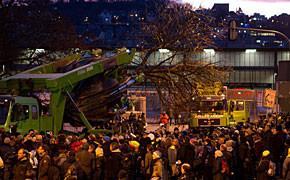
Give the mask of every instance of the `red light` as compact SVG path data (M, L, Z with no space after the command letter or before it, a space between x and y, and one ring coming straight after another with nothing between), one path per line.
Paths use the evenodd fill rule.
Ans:
M9 126L10 130L13 126L11 125Z

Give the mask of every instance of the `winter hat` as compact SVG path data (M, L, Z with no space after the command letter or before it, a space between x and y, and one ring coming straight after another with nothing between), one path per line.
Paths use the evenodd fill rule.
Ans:
M270 151L269 150L265 150L262 154L263 157L265 157L269 155L270 153Z
M135 141L129 141L129 146L130 148L136 150L134 151L138 151L140 144L139 142Z
M99 156L103 156L103 149L98 147L99 148L96 148L95 152L96 156L101 157Z
M159 151L154 151L153 154L155 156L158 158L160 158L162 155L163 154Z
M154 134L151 133L147 136L149 137L152 142L155 138Z
M83 143L82 145L82 149L88 150L89 148L89 144L87 143Z
M87 143L87 139L85 138L81 140L81 142L86 143Z
M110 137L108 136L106 136L102 139L105 140L107 142L111 141L110 140Z
M223 155L223 154L220 150L216 150L215 153L216 156L217 154L217 157L222 157Z
M233 149L230 145L228 148L227 146L227 151L230 152L234 151L233 150Z
M7 137L4 139L4 144L9 144L11 140L9 139L11 138Z

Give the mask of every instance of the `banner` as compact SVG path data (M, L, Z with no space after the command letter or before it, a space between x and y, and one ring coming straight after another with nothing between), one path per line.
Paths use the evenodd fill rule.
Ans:
M265 91L264 97L263 106L269 108L274 108L276 93L276 91L275 90L267 89Z

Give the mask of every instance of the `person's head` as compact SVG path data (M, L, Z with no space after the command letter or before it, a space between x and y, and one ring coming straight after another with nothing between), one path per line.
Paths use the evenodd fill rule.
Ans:
M220 150L216 150L215 153L215 157L216 159L223 156L223 154Z
M88 152L93 152L95 149L95 145L94 144L90 144L89 147Z
M277 129L275 128L272 129L272 134L274 135L278 133Z
M37 152L40 156L46 153L47 152L47 148L46 145L41 145L37 148Z
M161 113L164 115L167 113L164 111Z
M98 148L97 147L95 151L96 157L102 157L103 155L103 149L99 147Z
M113 151L119 148L119 146L117 142L112 142L110 145L110 151Z
M177 138L174 138L172 141L172 145L175 146L177 146L179 142Z
M174 129L174 133L177 134L179 133L179 128L175 127Z
M225 151L227 148L226 144L222 144L220 147L220 151Z
M155 159L161 158L162 155L160 151L154 151L153 153L153 157L152 155L153 159Z
M26 158L28 154L27 151L26 151L22 148L18 150L18 155L17 153L18 157L18 160L20 160L24 158L25 156Z
M186 174L191 172L191 168L190 164L186 163L184 163L181 167L181 172L182 174Z
M262 157L264 158L268 157L270 155L270 151L269 150L265 150L264 152L263 150Z
M153 152L153 146L151 144L147 146L147 152Z

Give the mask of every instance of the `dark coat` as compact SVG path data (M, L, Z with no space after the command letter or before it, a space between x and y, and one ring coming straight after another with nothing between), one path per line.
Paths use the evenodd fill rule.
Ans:
M265 149L269 149L271 144L271 142L272 132L269 130L267 131L263 134L262 141L264 145Z
M272 179L267 175L267 172L269 168L269 161L268 159L265 159L261 160L256 168L257 174L257 180L268 180Z
M221 171L222 171L222 157L219 157L213 160L213 165L212 169L213 177L214 180L223 180L224 178L224 176Z
M191 165L192 168L192 163L195 156L195 150L194 146L189 143L185 143L185 145L184 143L180 149L179 156L179 161L180 159L182 163L187 163Z
M29 177L28 174L34 174L32 173L33 171L32 166L28 160L29 159L25 158L19 161L18 162L15 166L14 169L14 173L13 180L25 180L27 178L32 178L31 176Z
M95 165L94 154L93 154L89 152L85 149L83 149L83 150L78 153L77 152L76 158L77 160L81 165L84 172L87 177L91 178L93 174L93 169L94 171Z
M111 152L108 158L105 163L106 176L106 180L113 180L118 179L118 174L122 167L121 162L121 152Z
M62 163L60 170L61 168L61 177L64 178L69 168L73 165L75 166L78 180L82 180L84 175L84 173L80 163L75 160L77 159L73 156L69 156L67 160L63 162L63 165Z
M0 155L1 157L5 157L5 154L9 153L10 151L10 153L15 152L15 149L12 147L8 145L4 144L2 145L0 145ZM6 158L2 159L5 160L5 159Z
M51 165L51 160L49 156L49 154L48 156L46 152L45 156L44 154L40 160L39 165L39 167L38 180L48 180L48 172Z
M280 132L278 132L278 133L272 136L271 140L270 149L271 153L273 156L275 161L278 161L280 158L281 151L282 153L284 148L284 143L283 134Z
M103 156L99 157L96 157L96 169L94 174L94 178L92 179L97 180L103 180L104 178L104 162L105 164L104 160L105 160Z

